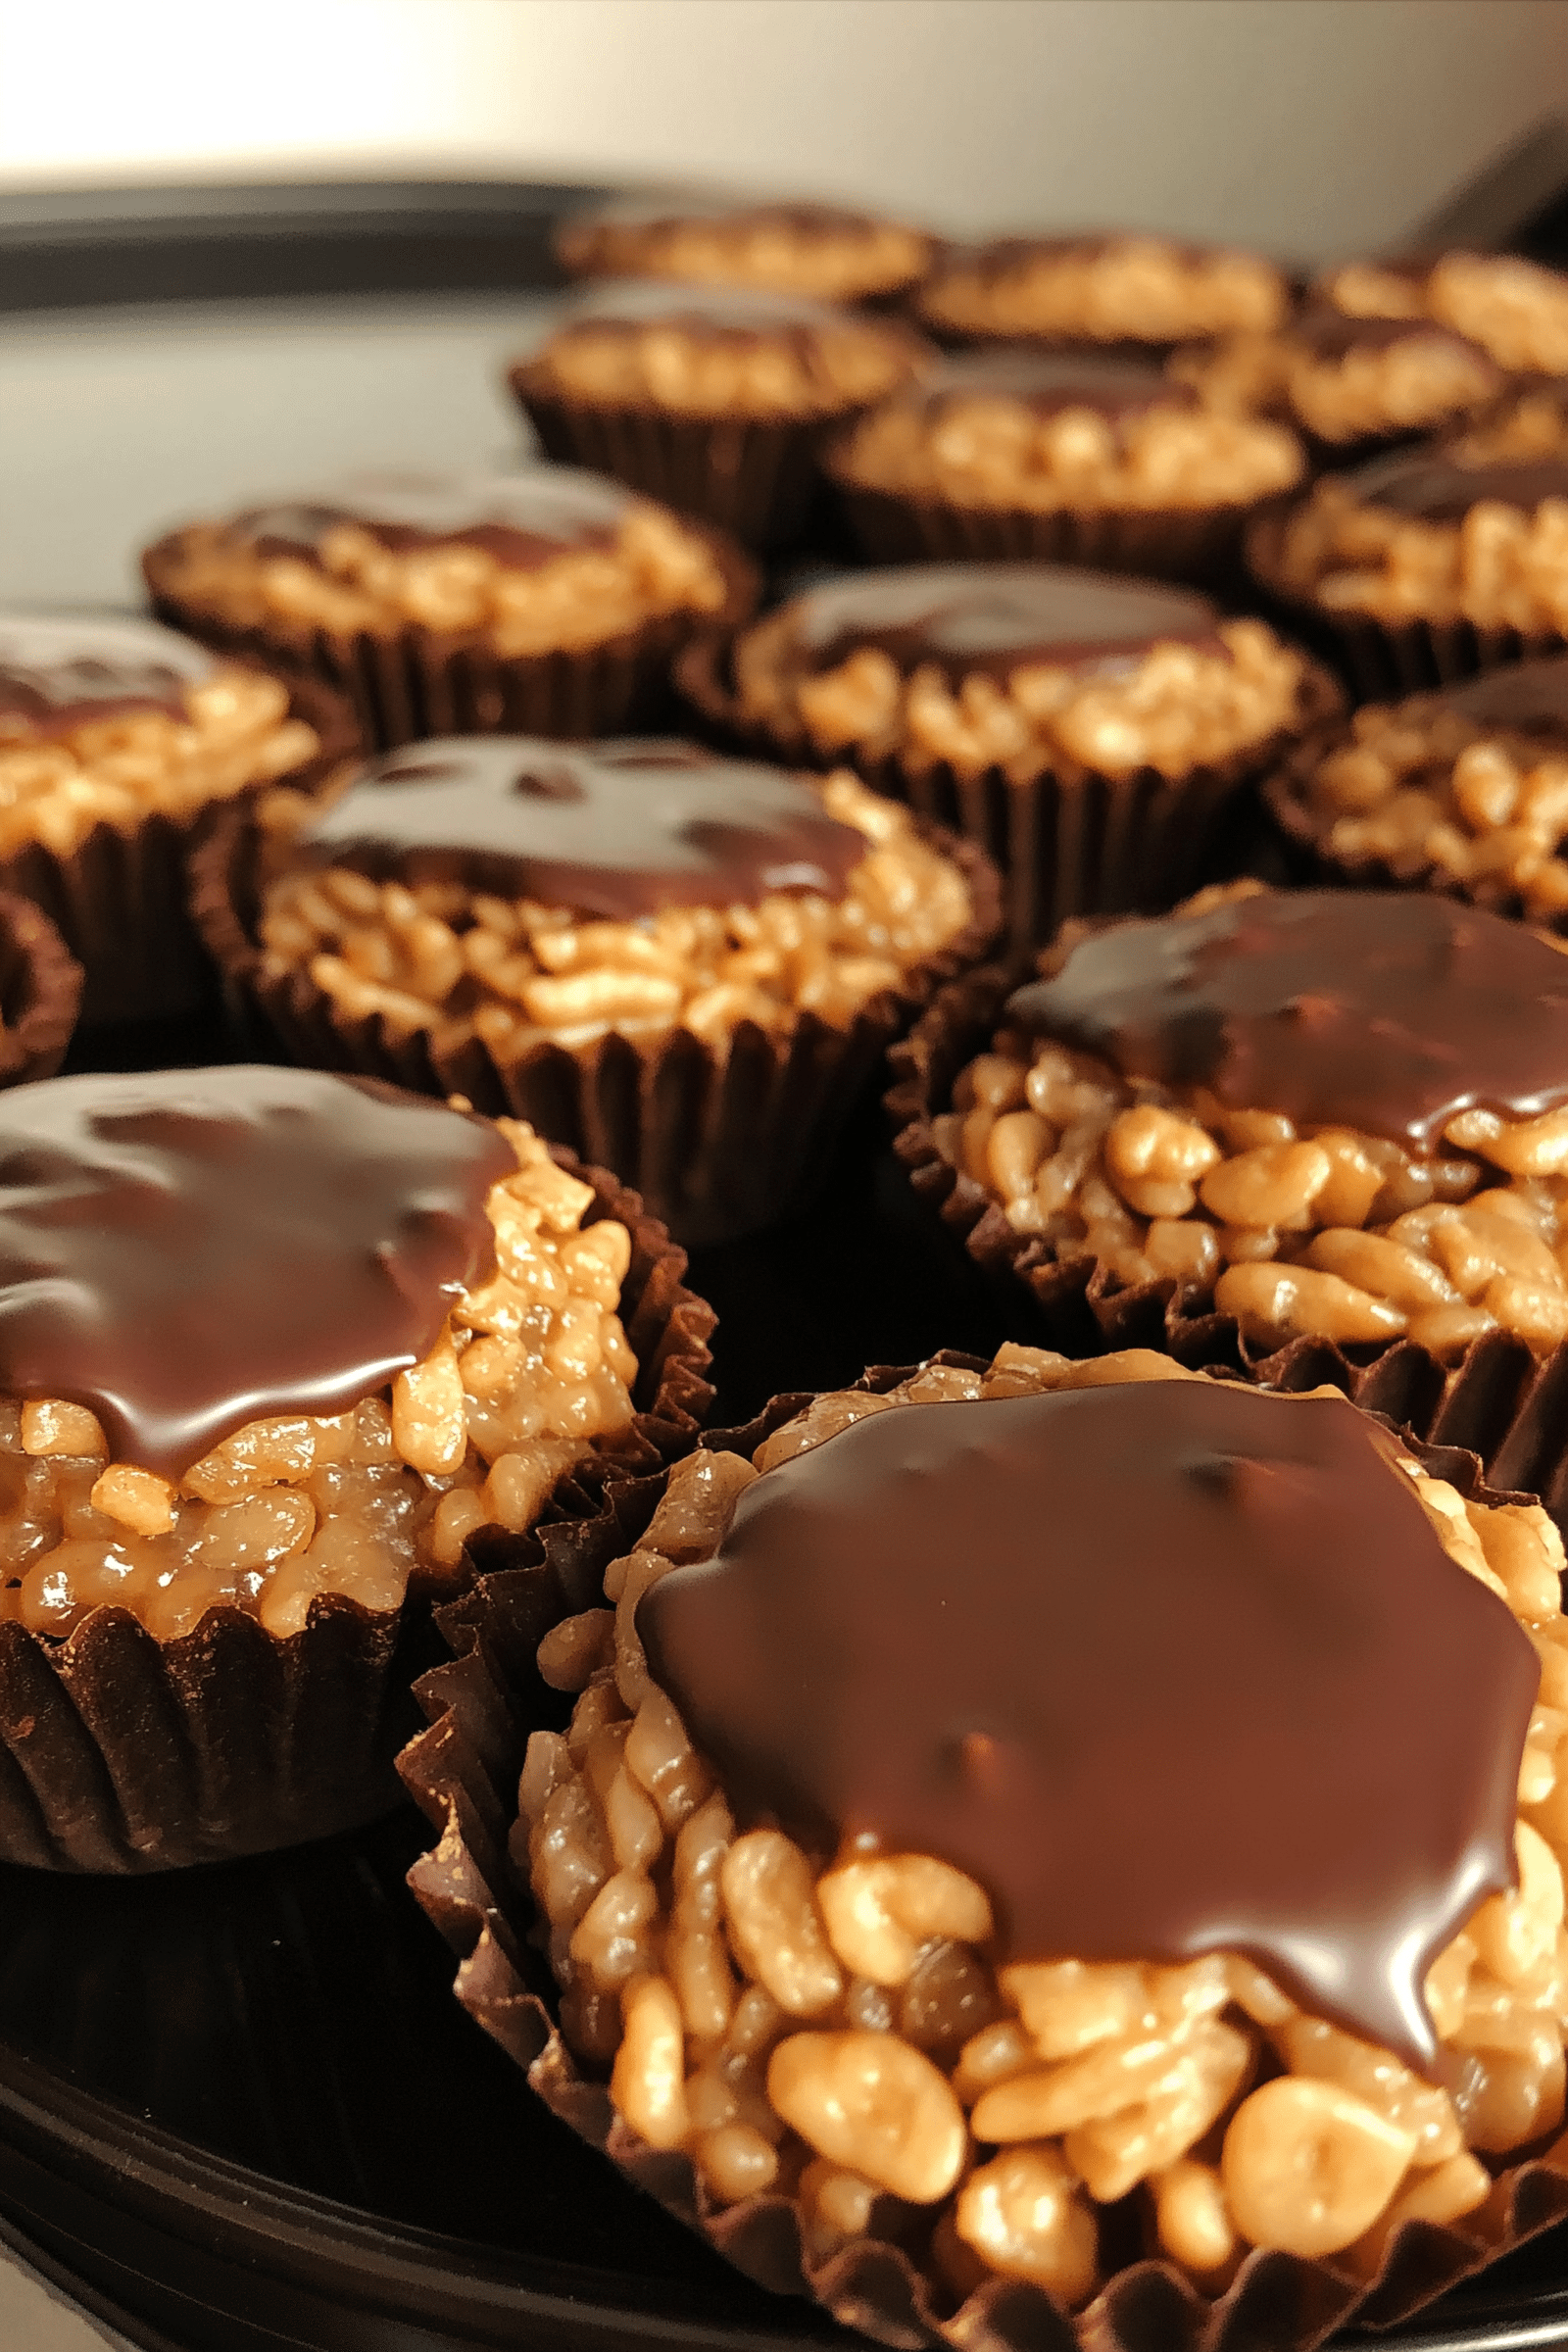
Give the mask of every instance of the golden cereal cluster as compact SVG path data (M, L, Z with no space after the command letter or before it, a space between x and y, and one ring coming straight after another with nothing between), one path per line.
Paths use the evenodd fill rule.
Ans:
M722 331L704 320L688 326L679 318L679 294L672 293L669 319L646 323L587 318L560 329L520 377L525 389L538 382L569 398L609 405L646 405L692 416L821 417L884 398L910 373L913 362L907 340L866 321L847 318L814 325Z
M671 907L635 922L582 920L567 909L469 893L458 886L378 884L343 868L284 875L267 893L260 934L270 972L303 970L351 1020L379 1014L396 1030L433 1029L447 1046L475 1035L502 1060L544 1041L578 1046L613 1030L635 1037L684 1026L720 1052L742 1020L782 1034L806 1012L844 1027L871 997L901 986L912 966L954 941L971 918L970 897L961 871L920 838L906 812L840 772L818 787L829 814L864 835L867 847L838 901L804 892L774 892L750 906Z
M1420 876L1459 885L1469 894L1516 897L1530 916L1553 921L1568 913L1568 860L1558 854L1568 829L1568 736L1553 749L1528 733L1478 724L1434 697L1396 706L1370 706L1354 714L1351 740L1327 755L1302 781L1303 805L1321 828L1325 851L1348 864L1379 860L1406 879Z
M1528 512L1478 492L1477 503L1456 522L1428 521L1361 501L1351 484L1328 477L1287 518L1278 562L1281 586L1333 612L1369 613L1381 619L1464 620L1483 628L1511 628L1526 633L1568 633L1568 498L1548 497Z
M318 561L259 551L226 525L197 525L183 533L171 556L164 587L181 606L212 612L236 625L304 624L339 633L391 633L410 625L440 632L482 633L497 656L514 658L594 647L668 614L716 612L726 601L727 583L707 540L660 508L633 501L612 546L565 547L549 561L527 568L509 568L484 548L449 540L396 553L355 522L344 522L325 534Z
M0 1613L44 1636L65 1637L96 1606L127 1607L163 1642L191 1633L212 1606L238 1606L279 1639L302 1631L317 1594L345 1594L372 1612L399 1608L411 1576L437 1585L456 1576L465 1539L482 1526L523 1531L590 1441L627 1425L637 1368L616 1312L632 1247L626 1227L609 1218L581 1226L593 1190L562 1169L526 1124L500 1120L519 1166L492 1189L486 1206L495 1237L496 1269L455 1305L433 1352L357 1407L334 1417L295 1415L249 1423L172 1483L147 1469L113 1461L98 1419L81 1406L51 1399L0 1402Z
M649 1672L634 1623L638 1599L673 1564L710 1557L753 1478L862 1416L909 1403L1193 1375L1143 1350L1082 1364L1008 1344L985 1374L931 1365L886 1396L829 1395L745 1458L699 1451L679 1465L639 1547L606 1574L605 1606L564 1622L541 1645L540 1668L556 1687L579 1692L568 1733L532 1736L519 1789L534 1891L548 1924L565 2038L582 2060L610 2068L613 2105L646 2144L689 2153L710 2200L723 2206L770 2190L797 2201L808 2253L820 2260L862 2232L887 2197L935 2218L932 2256L950 2290L961 2296L990 2275L1029 2280L1076 2306L1102 2280L1099 2210L1138 2191L1157 2247L1205 2292L1221 2292L1251 2246L1278 2248L1370 2273L1400 2221L1453 2222L1481 2207L1493 2189L1486 2163L1555 2129L1563 2114L1563 2020L1568 1992L1562 1864L1568 1849L1568 1632L1558 1607L1562 1542L1539 1507L1467 1505L1451 1488L1403 1463L1446 1549L1510 1605L1542 1658L1542 1688L1519 1781L1518 1891L1487 1900L1431 1970L1427 1996L1456 2089L1436 2088L1385 2052L1304 2013L1249 1960L1220 1954L1181 1966L1053 1961L997 1967L984 1955L994 1925L985 1889L933 1856L849 1853L823 1863L775 1828L738 1834L723 1794Z
M229 798L252 784L270 782L310 760L320 747L312 727L288 716L288 691L278 680L239 666L219 665L208 678L181 687L179 710L132 710L85 719L61 732L42 735L24 723L0 730L0 857L12 857L34 841L58 857L70 856L99 823L128 833L154 814L184 819L208 804Z
M787 740L806 737L822 756L850 752L868 762L894 754L913 773L944 763L964 777L996 768L1019 784L1065 764L1118 777L1149 767L1171 779L1262 743L1293 726L1306 674L1303 660L1258 619L1220 624L1219 647L1157 641L1125 667L1106 672L1031 662L999 678L979 671L955 684L935 662L906 673L879 648L862 648L832 668L812 673L793 661L793 617L786 610L738 640L733 664L742 714Z
M1279 414L1325 442L1341 446L1398 434L1435 431L1469 416L1497 395L1503 378L1485 354L1440 333L1414 334L1378 350L1354 348L1335 359L1286 332L1277 335L1236 337L1213 349L1179 355L1171 364L1171 374L1198 387L1209 406L1237 415Z
M608 276L662 278L713 286L734 285L828 302L849 302L908 283L925 269L932 241L919 231L895 224L844 218L802 224L788 216L740 213L730 219L695 219L634 224L599 220L565 227L561 246L568 268Z
M1088 342L1125 339L1172 342L1241 330L1269 330L1286 313L1287 292L1279 270L1259 257L1234 252L1196 253L1155 237L1125 237L1098 246L1031 249L1025 242L1016 257L1003 262L985 254L942 267L920 294L920 313L932 324L981 336L1030 336Z
M1323 280L1322 290L1336 307L1351 316L1384 318L1430 317L1481 346L1504 370L1559 376L1568 372L1568 277L1513 256L1460 253L1444 256L1425 275L1405 273L1365 263L1348 264Z
M899 396L864 418L837 448L836 467L851 486L937 499L960 507L1017 509L1030 512L1187 510L1254 502L1297 485L1304 468L1301 449L1294 434L1275 423L1179 405L1176 401L1124 416L1105 416L1087 404L1041 416L1024 400L979 390L926 402L917 395Z

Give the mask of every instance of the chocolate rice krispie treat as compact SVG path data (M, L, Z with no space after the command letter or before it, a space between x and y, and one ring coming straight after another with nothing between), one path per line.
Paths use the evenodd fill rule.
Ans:
M1307 853L1317 873L1341 883L1404 884L1451 892L1506 913L1561 927L1568 916L1568 860L1561 853L1568 834L1568 657L1504 666L1441 693L1367 707L1303 745L1263 787L1268 805L1289 839Z
M827 466L868 553L881 559L1070 561L1165 576L1204 575L1232 550L1248 511L1300 481L1305 460L1296 436L1280 424L1208 410L1195 389L1148 363L1012 349L955 359L871 413L832 449Z
M573 1474L624 1457L630 1475L681 1449L693 1425L682 1399L642 1379L622 1323L634 1256L641 1289L665 1239L609 1180L580 1181L521 1122L493 1123L374 1082L244 1065L195 1071L68 1078L7 1091L0 1105L0 1846L7 1858L60 1867L141 1870L286 1843L365 1818L388 1798L386 1716L398 1693L391 1659L409 1592L459 1592L471 1575L470 1542L516 1546ZM700 1325L656 1333L663 1349L703 1360Z
M1294 425L1332 462L1371 451L1391 441L1454 429L1497 400L1507 379L1482 347L1430 318L1358 318L1320 304L1307 308L1274 335L1239 336L1214 347L1176 355L1171 372L1196 385L1210 405L1244 414L1275 416Z
M911 1007L996 935L996 880L977 853L926 830L845 773L822 779L736 761L667 739L568 747L517 738L434 740L368 764L329 808L287 802L267 811L269 831L218 833L196 864L197 911L211 946L301 1058L354 1066L523 1114L615 1169L691 1233L767 1219L798 1190L869 1068Z
M1323 276L1316 290L1318 297L1350 318L1374 319L1429 318L1451 328L1482 348L1509 374L1568 374L1568 275L1509 254L1460 252L1436 258L1348 263Z
M683 195L626 199L568 218L555 232L556 255L573 277L651 278L792 294L829 303L852 303L899 295L925 273L936 251L936 240L921 229L837 207L801 200L721 199Z
M1289 308L1289 289L1282 270L1258 255L1134 234L1080 235L1057 238L1012 236L970 248L953 248L939 260L913 299L914 315L930 331L956 339L1166 347L1241 331L1266 332L1282 324Z
M1094 2344L1187 2340L1179 2309L1267 2302L1272 2342L1324 2331L1392 2276L1409 2307L1492 2257L1516 2230L1514 2168L1561 2128L1564 1813L1562 1543L1538 1506L1462 1493L1340 1396L1271 1397L1138 1355L1084 1364L1010 1346L988 1367L949 1363L813 1401L748 1454L739 1432L676 1465L647 1532L604 1576L604 1601L555 1627L538 1652L545 1683L577 1696L568 1727L530 1738L512 1852L527 1863L561 1994L559 2033L525 2036L495 1946L465 1969L464 1998L489 1974L511 2045L544 2041L529 2078L548 2100L753 2276L808 2292L882 2341L908 2344L913 2321L955 2343L1039 2344L1053 2304Z
M87 972L85 1018L100 1021L185 1010L199 999L208 978L183 908L182 854L191 830L208 808L286 776L308 790L358 747L347 710L328 694L295 687L146 621L0 611L0 884L38 903Z
M816 454L823 433L842 427L933 361L935 354L900 322L858 316L796 296L724 287L686 289L659 283L610 283L574 303L533 356L512 368L509 381L550 457L592 466L733 532L751 545L769 546L799 534L819 482Z
M1261 764L1338 698L1324 673L1256 619L1225 620L1206 598L1167 586L1067 566L980 564L903 567L845 576L793 599L722 645L712 638L695 642L677 665L677 683L708 722L769 757L824 764L847 759L871 784L977 839L1008 873L1013 937L1043 939L1070 912L1168 904L1196 881L1225 815Z
M208 643L325 679L353 696L368 741L385 746L443 731L491 732L508 727L564 736L608 733L660 703L672 655L699 626L745 617L757 581L738 550L607 478L551 466L493 475L362 474L221 520L192 523L157 542L142 560L156 611Z
M1568 1335L1568 963L1552 944L1520 925L1423 892L1267 893L1246 885L1203 895L1170 916L1065 935L1034 979L1008 996L998 1033L900 1142L907 1165L937 1156L995 1204L997 1222L968 1236L982 1256L999 1245L1047 1313L1093 1270L1111 1293L1159 1285L1184 1323L1212 1312L1231 1319L1254 1355L1305 1334L1363 1349L1407 1337L1447 1364L1497 1329L1545 1356Z
M1393 456L1318 482L1309 496L1281 515L1261 516L1249 535L1248 553L1255 579L1309 623L1331 634L1366 699L1379 699L1451 681L1534 653L1555 652L1568 638L1568 448L1546 457L1486 459L1441 447Z

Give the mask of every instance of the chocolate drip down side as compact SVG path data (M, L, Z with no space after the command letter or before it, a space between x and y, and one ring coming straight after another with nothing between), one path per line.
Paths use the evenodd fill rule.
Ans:
M244 1065L134 1076L80 1076L18 1088L0 1096L0 1394L19 1398L65 1398L97 1414L115 1458L175 1478L247 1422L283 1413L342 1413L430 1352L455 1299L494 1262L486 1196L516 1158L495 1126L371 1080Z
M1414 893L1306 892L1253 896L1200 914L1117 923L1080 943L1057 973L1013 992L1005 1013L1016 1026L1103 1056L1123 1075L1176 1087L1205 1085L1226 1106L1283 1112L1301 1129L1342 1124L1430 1153L1450 1117L1475 1106L1512 1117L1534 1117L1568 1101L1568 960L1526 927L1436 896Z
M974 565L913 566L855 576L817 588L799 601L798 638L814 671L833 668L861 649L886 652L906 673L930 662L955 680L976 672L1003 675L1031 662L1086 670L1133 667L1158 641L1179 641L1228 659L1214 607L1200 595L1093 572L1045 565Z
M638 1605L651 1666L746 1822L774 1818L817 1845L937 1855L969 1873L993 1898L999 1959L1188 1960L1215 1950L1247 1953L1307 2008L1430 2072L1437 2045L1423 1991L1426 1969L1488 1895L1512 1885L1517 1774L1540 1677L1534 1649L1506 1606L1446 1554L1379 1429L1341 1399L1280 1399L1218 1385L1177 1382L898 1408L866 1418L748 1487L715 1557L662 1577Z
M831 818L808 782L781 769L724 760L683 742L649 739L572 746L521 738L442 738L409 746L363 769L342 797L313 819L295 845L300 862L347 865L380 880L445 882L614 920L632 921L669 906L754 904L773 890L809 891L837 899L869 847L861 833Z

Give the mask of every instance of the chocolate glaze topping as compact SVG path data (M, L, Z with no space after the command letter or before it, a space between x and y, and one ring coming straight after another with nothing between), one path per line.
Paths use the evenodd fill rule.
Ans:
M341 1413L430 1351L455 1298L492 1265L493 1233L483 1209L490 1187L515 1167L515 1156L496 1127L372 1080L245 1065L188 1071L67 1078L11 1089L0 1100L0 1391L15 1397L60 1397L91 1408L104 1426L113 1456L176 1478L225 1437L260 1416Z
M1170 1382L997 1400L914 1405L870 1416L748 1487L714 1559L665 1575L637 1610L652 1666L747 1822L771 1816L830 1852L841 1838L952 1860L992 1894L1003 1959L1183 1960L1218 1949L1249 1953L1304 2006L1428 2070L1436 2050L1422 1986L1427 1967L1488 1894L1512 1885L1517 1773L1540 1676L1534 1649L1504 1604L1446 1555L1379 1429L1343 1400L1276 1398L1216 1383Z
M914 566L855 575L811 591L797 602L798 639L814 670L834 667L861 648L874 647L888 653L906 672L932 662L956 678L977 671L1004 674L1029 662L1095 670L1132 667L1156 641L1179 640L1225 658L1215 608L1201 595L1071 567L1020 564Z
M851 870L868 852L864 836L829 817L808 782L782 769L727 760L678 740L631 739L575 746L516 736L426 740L387 755L362 769L346 793L312 821L296 847L307 862L349 865L377 879L436 880L628 922L666 906L754 903L772 890L802 890L841 897Z
M1568 734L1568 657L1558 657L1487 671L1444 695L1445 703L1479 724Z
M1077 351L1059 353L1006 345L950 359L903 397L939 410L959 399L980 396L1008 397L1042 416L1080 407L1110 417L1130 416L1156 408L1196 408L1200 403L1197 388L1166 376L1157 367L1138 359L1114 360Z
M1459 332L1424 317L1386 318L1349 315L1326 305L1307 310L1290 323L1287 333L1289 343L1305 349L1314 358L1327 363L1342 360L1358 350L1373 351L1388 349L1408 340L1439 344L1474 353L1480 360L1487 356Z
M61 735L86 722L140 710L182 711L184 689L209 677L217 665L210 652L155 623L79 615L60 616L0 612L0 737L24 729L28 735Z
M1437 896L1417 893L1305 892L1254 896L1200 914L1118 922L1081 942L1054 976L1025 985L1007 1001L1007 1018L1028 1030L1102 1055L1126 1076L1210 1088L1224 1104L1285 1113L1300 1127L1342 1124L1429 1152L1449 1118L1472 1106L1515 1117L1535 1116L1568 1100L1568 959L1525 927Z
M558 558L564 550L613 545L631 498L626 490L603 476L564 467L544 465L509 475L360 474L300 497L245 511L227 529L260 556L284 556L318 564L324 540L336 528L351 521L394 553L453 543L481 548L509 569L533 569Z
M1542 460L1469 466L1444 456L1412 454L1380 460L1340 478L1359 502L1437 523L1457 521L1483 499L1530 512L1546 499L1568 499L1568 459Z

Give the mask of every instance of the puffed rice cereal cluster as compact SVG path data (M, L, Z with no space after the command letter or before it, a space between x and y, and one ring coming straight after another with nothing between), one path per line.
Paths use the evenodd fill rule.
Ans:
M1510 628L1533 634L1568 632L1568 498L1547 497L1530 513L1482 495L1457 523L1427 521L1365 502L1349 484L1328 477L1286 518L1278 564L1280 586L1330 611L1364 612L1388 619L1465 620L1484 628Z
M1568 458L1568 382L1520 385L1481 421L1451 444L1451 454L1463 464L1483 466Z
M458 886L380 884L343 868L284 875L267 891L260 933L268 967L274 974L303 967L351 1020L378 1012L396 1030L435 1029L447 1047L474 1035L503 1059L543 1041L578 1046L613 1030L632 1037L684 1026L720 1051L742 1020L781 1034L807 1012L842 1027L878 992L899 987L910 966L949 944L971 918L970 893L959 869L921 840L906 813L841 771L818 786L830 816L860 831L868 845L839 901L805 892L772 892L754 905L670 907L639 922L587 921L564 908L471 894Z
M355 522L343 522L323 537L319 564L293 556L258 553L224 524L198 524L183 532L170 558L166 591L183 605L215 611L227 622L248 627L278 619L344 633L395 630L410 624L444 632L484 632L495 654L508 658L595 646L669 613L717 612L726 601L727 585L707 541L660 509L638 502L628 508L611 547L569 547L535 567L508 568L482 547L452 541L396 553Z
M941 1154L994 1197L1015 1232L1037 1237L1057 1262L1091 1255L1125 1287L1171 1278L1194 1310L1208 1299L1263 1348L1308 1334L1346 1345L1409 1338L1449 1361L1485 1333L1501 1328L1544 1355L1568 1337L1568 1108L1515 1121L1476 1108L1448 1120L1440 1156L1417 1158L1394 1142L1337 1126L1300 1132L1280 1112L1226 1108L1205 1089L1125 1079L1101 1057L1004 1028L955 1083L953 1109L932 1122Z
M64 1638L96 1606L129 1608L160 1642L182 1638L216 1605L240 1607L280 1640L303 1630L316 1594L344 1593L374 1613L399 1608L411 1579L429 1588L453 1581L466 1537L485 1525L523 1531L591 1441L627 1425L637 1368L616 1312L632 1247L626 1227L608 1217L581 1228L593 1190L559 1167L528 1125L501 1119L519 1165L492 1189L486 1207L495 1232L496 1271L456 1304L433 1351L377 1395L336 1417L288 1416L249 1423L194 1464L175 1485L147 1469L114 1461L96 1415L63 1399L0 1400L0 1613L39 1635Z
M1334 306L1351 316L1385 318L1429 317L1451 327L1486 350L1500 367L1515 373L1568 374L1568 277L1513 256L1457 252L1445 256L1427 271L1392 269L1373 263L1351 263L1327 275L1318 289Z
M269 783L309 760L320 747L312 727L288 715L289 692L276 679L240 666L221 665L207 677L180 687L181 710L132 710L84 719L68 729L43 734L19 715L0 714L0 856L10 857L35 841L57 856L69 856L100 822L129 833L155 813L179 818L255 784Z
M700 217L623 222L605 216L567 223L559 235L563 259L573 271L615 277L657 277L713 286L733 285L781 292L827 302L850 302L908 284L925 270L932 239L917 230L821 207L760 206L713 218Z
M1302 777L1302 806L1323 829L1323 846L1330 856L1349 864L1379 860L1405 877L1430 874L1479 892L1518 899L1529 916L1552 920L1568 912L1568 861L1558 852L1568 831L1568 739L1552 751L1529 733L1479 723L1435 695L1397 705L1366 707L1352 716L1352 739L1328 754Z
M886 652L862 647L834 668L812 673L790 664L791 616L786 613L748 632L735 647L734 671L742 715L787 738L805 736L825 756L853 750L868 761L893 754L916 773L944 761L963 776L998 767L1015 782L1026 783L1063 761L1117 776L1148 767L1174 778L1270 738L1297 720L1305 662L1259 620L1221 623L1225 654L1181 641L1158 642L1126 668L1098 672L1047 664L1022 665L1001 679L976 671L956 686L934 662L905 674Z
M1170 365L1173 377L1198 387L1208 406L1234 415L1280 415L1324 442L1341 447L1381 437L1449 428L1496 398L1502 378L1484 353L1440 333L1409 336L1381 348L1353 348L1339 358L1329 357L1287 331L1276 336L1240 336L1212 349L1178 355Z
M553 336L526 371L530 387L604 405L646 405L691 416L828 416L882 399L910 373L911 352L906 337L850 318L769 331L763 326L725 333L700 318L688 326L679 317L679 295L671 293L669 318L648 323L588 318L566 325Z
M534 1733L521 1778L519 1826L562 1993L562 2032L582 2061L610 2068L612 2103L647 2145L686 2151L717 2205L773 2190L797 2201L808 2253L820 2260L871 2226L897 2235L897 2202L937 2214L931 2252L956 2296L994 2274L1034 2281L1070 2306L1085 2303L1102 2278L1098 2211L1137 2191L1160 2251L1207 2293L1221 2292L1250 2246L1326 2257L1368 2276L1401 2221L1452 2222L1484 2205L1493 2187L1486 2162L1548 2133L1562 2119L1568 1982L1562 1869L1568 1853L1568 1628L1560 1612L1561 1540L1539 1506L1482 1506L1403 1461L1445 1549L1509 1604L1540 1655L1543 1680L1519 1781L1518 1892L1488 1899L1430 1970L1426 1990L1452 2087L1436 2088L1385 2052L1302 2012L1250 1960L1218 1954L1182 1966L1056 1960L993 1967L991 1902L967 1875L928 1855L810 1854L776 1828L741 1834L671 1702L651 1681L633 1614L642 1595L670 1566L710 1556L751 1480L866 1414L910 1403L1194 1375L1143 1350L1083 1363L1008 1344L985 1374L931 1365L886 1395L824 1396L746 1458L699 1451L680 1464L639 1547L606 1573L606 1606L565 1621L540 1646L540 1669L555 1687L579 1693L567 1734Z
M929 403L917 393L893 400L860 421L839 447L843 475L855 486L937 498L960 507L1093 511L1194 509L1250 503L1296 486L1305 462L1296 437L1280 425L1173 404L1115 417L1084 405L1041 416L1022 401L979 390Z
M1199 252L1156 237L1130 236L1078 244L1013 240L941 265L918 298L921 317L936 327L984 336L1020 336L1090 342L1126 340L1175 342L1247 329L1270 330L1284 318L1288 298L1281 273L1269 262L1241 252Z

